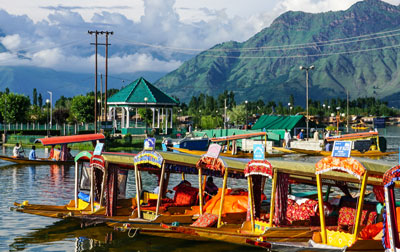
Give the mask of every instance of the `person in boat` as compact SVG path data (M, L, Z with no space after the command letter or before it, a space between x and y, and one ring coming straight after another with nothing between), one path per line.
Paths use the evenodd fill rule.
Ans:
M298 139L300 140L304 140L304 132L303 134L304 130L302 128L300 132L298 135Z
M36 150L35 152L35 147L33 144L32 149L29 154L29 160L36 160L37 159Z
M289 131L286 129L285 130L284 138L285 142L285 148L287 149L289 148L289 144L291 139L291 135Z
M15 147L13 149L13 156L17 157L18 158L24 157L24 155L22 153L25 151L21 150L21 145L20 147L19 143L16 143Z
M50 158L54 161L59 161L60 159L61 150L58 148L54 148L52 158Z
M332 151L332 144L326 140L325 141L325 151Z
M218 188L213 182L213 177L209 176L207 179L207 181L205 187L205 192L207 196L206 195L205 200L206 202L218 193Z

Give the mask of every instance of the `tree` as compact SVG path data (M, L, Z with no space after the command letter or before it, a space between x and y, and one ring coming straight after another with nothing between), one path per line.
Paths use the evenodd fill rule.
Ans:
M33 104L33 105L37 105L37 91L35 87L33 90L33 102L32 100Z
M92 96L84 96L80 95L74 97L71 102L71 109L70 111L74 119L79 122L85 122L85 123L94 121L94 97Z
M69 109L71 105L72 98L68 98L64 96L62 96L56 101L55 106L55 108L60 108Z
M246 111L245 104L241 104L234 107L230 110L227 111L227 115L229 119L229 121L234 122L237 124L245 124L246 118Z
M57 124L62 124L66 122L70 115L70 113L69 109L63 108L58 108L53 111L53 117Z
M39 93L38 100L38 105L41 109L43 105L43 99L41 93Z
M0 108L2 115L6 122L11 123L22 122L26 121L26 116L30 106L30 100L27 96L18 94L10 93L5 93L1 96L0 101Z

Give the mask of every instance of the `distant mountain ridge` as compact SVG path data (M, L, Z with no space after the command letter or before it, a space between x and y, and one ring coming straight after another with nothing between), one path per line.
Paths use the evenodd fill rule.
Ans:
M217 95L225 90L233 90L238 101L249 100L280 101L284 104L288 102L290 94L294 95L297 105L305 105L305 72L298 69L300 65L314 65L316 70L310 71L309 97L314 100L322 100L339 97L345 98L347 88L351 98L371 96L388 100L391 105L399 106L400 90L400 31L375 35L373 40L361 36L356 43L342 39L400 29L400 6L396 6L377 0L367 0L353 4L348 10L314 14L290 11L283 14L274 20L272 24L242 43L232 41L219 44L203 52L157 81L157 86L184 101L188 101L191 96L203 93L210 95ZM389 47L384 50L362 51L381 47ZM350 51L360 51L360 53L342 53ZM325 44L321 41L331 41ZM306 57L303 55L316 55Z

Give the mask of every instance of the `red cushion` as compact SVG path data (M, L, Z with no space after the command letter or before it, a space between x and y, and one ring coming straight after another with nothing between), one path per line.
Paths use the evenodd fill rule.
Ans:
M210 227L216 224L218 220L218 216L213 214L207 213L205 213L196 220L191 226L200 227Z
M194 205L196 202L197 197L198 193L198 189L196 188L191 187L187 186L180 186L178 189L177 187L174 198L174 203L180 206L187 206Z
M338 225L354 225L356 213L356 209L354 208L347 207L343 207L339 210L339 214ZM361 221L361 225L365 225L372 224L375 219L376 215L377 215L375 211L362 210L362 214ZM366 218L368 215L368 219Z

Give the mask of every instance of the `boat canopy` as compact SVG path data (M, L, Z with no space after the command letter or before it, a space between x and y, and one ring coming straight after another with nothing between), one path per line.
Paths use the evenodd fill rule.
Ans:
M83 151L79 153L75 156L74 161L77 162L82 160L89 161L93 155L93 153L88 151Z
M158 152L154 151L142 150L144 151L139 152L134 158L134 165L149 164L156 167L161 168L164 159L163 158Z
M379 136L379 133L374 131L372 132L366 132L358 133L346 134L338 136L327 137L326 140L329 142L333 141L337 141L352 140L350 141L360 140L364 139L375 138Z
M273 171L271 163L270 163L266 160L251 160L246 166L245 170L244 171L245 177L247 177L251 175L258 175L265 176L271 178L273 177Z
M39 142L43 144L45 146L49 145L66 144L77 143L91 141L104 140L105 136L102 134L84 134L82 135L61 136L56 137L44 138L37 139L36 138L35 143Z
M265 132L257 132L255 133L243 134L227 136L213 138L209 139L213 142L219 142L235 140L239 139L243 139L255 137L260 136L265 136L268 134Z
M386 172L383 177L383 182L385 187L388 187L394 184L395 182L400 180L400 165L398 165L393 167L387 171Z
M360 180L363 175L364 175L366 170L364 166L357 160L353 158L349 157L350 158L336 157L329 156L322 159L315 164L316 168L315 173L317 174L321 174L330 171L342 171L352 175L356 177Z

